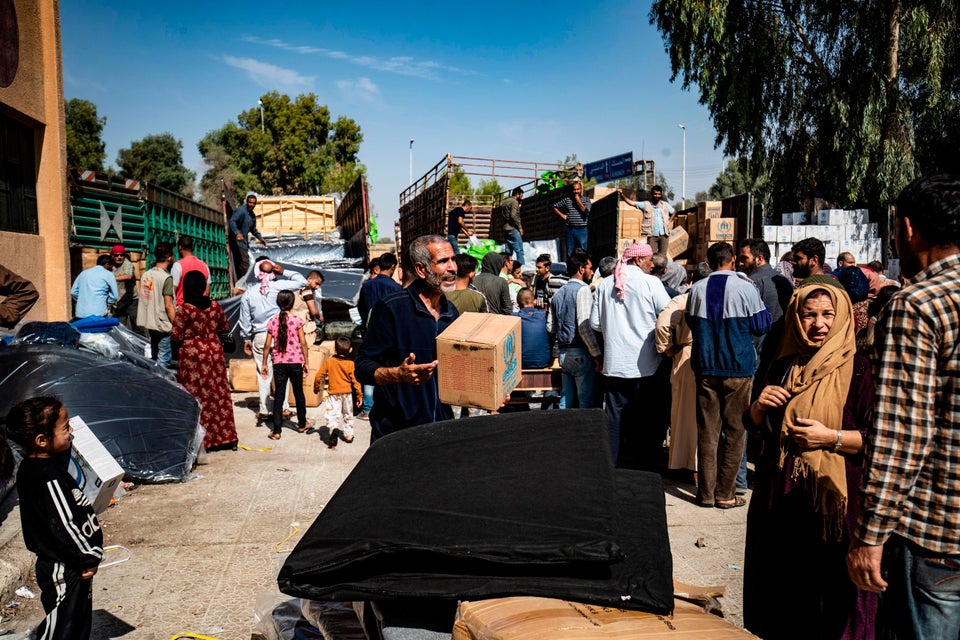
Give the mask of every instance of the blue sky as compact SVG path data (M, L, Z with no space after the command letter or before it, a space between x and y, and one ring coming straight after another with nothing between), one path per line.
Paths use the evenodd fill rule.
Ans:
M169 132L183 142L185 164L201 175L204 165L195 145L207 132L235 119L242 110L255 107L260 96L273 89L292 96L313 91L335 118L341 114L357 120L365 137L358 156L367 165L372 201L381 230L391 236L400 193L408 184L410 138L414 139L413 174L419 177L447 154L552 163L574 152L585 163L629 151L655 161L680 198L682 133L677 124L686 125L686 195L707 189L724 166L721 152L713 148L715 131L696 94L670 82L669 62L660 35L648 24L649 3L608 2L582 3L448 3L318 2L314 3L182 1L132 3L65 0L60 3L65 96L93 101L106 119L107 164L114 164L119 149L146 135Z

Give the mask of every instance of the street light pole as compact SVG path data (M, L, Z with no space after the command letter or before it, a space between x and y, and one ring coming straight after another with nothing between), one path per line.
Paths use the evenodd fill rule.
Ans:
M264 118L264 110L262 100L258 99L258 103L260 111L261 119L261 131L265 133Z
M412 137L409 142L409 184L412 185L413 181L413 146L414 140Z
M686 153L685 149L686 131L684 124L678 124L678 126L682 131L682 170L681 168L682 178L681 191L683 204L683 208L686 208L685 185L685 157Z

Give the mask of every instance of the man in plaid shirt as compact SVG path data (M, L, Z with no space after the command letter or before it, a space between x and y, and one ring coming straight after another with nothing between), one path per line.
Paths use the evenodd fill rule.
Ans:
M896 201L896 244L907 285L891 299L878 325L874 432L868 436L859 519L847 558L849 575L859 588L882 593L878 618L878 636L902 638L960 638L960 373L960 176L935 175L922 178L909 185Z

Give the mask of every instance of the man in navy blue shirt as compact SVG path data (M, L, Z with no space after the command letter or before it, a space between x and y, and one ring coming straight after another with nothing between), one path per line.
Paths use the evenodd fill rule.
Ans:
M370 314L367 333L356 360L356 375L361 384L375 384L374 405L371 414L371 442L394 431L432 422L453 419L451 407L440 402L437 381L434 375L437 365L436 337L458 317L458 310L444 297L443 292L455 290L457 275L455 254L447 238L437 235L428 235L415 239L408 250L409 261L416 278L407 288L389 295L376 303Z
M465 222L466 215L472 211L472 204L469 200L465 200L462 205L451 210L448 214L448 223L447 228L448 239L455 253L459 253L458 241L458 237L461 232L468 237L474 234L467 226Z
M241 279L247 272L249 265L249 246L248 237L251 233L266 248L267 243L257 228L254 212L257 202L257 194L251 191L246 194L245 203L236 209L230 218L229 224L231 233L231 246L234 250L234 261L237 280Z

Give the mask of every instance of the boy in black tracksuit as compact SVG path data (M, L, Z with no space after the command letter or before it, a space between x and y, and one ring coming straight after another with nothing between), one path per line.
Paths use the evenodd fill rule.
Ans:
M12 409L6 419L7 435L23 448L25 455L17 475L22 530L26 547L37 555L36 576L46 617L37 630L37 639L89 639L92 619L92 579L103 556L103 537L99 522L90 503L67 471L73 432L66 409L56 398L42 397L24 401Z

